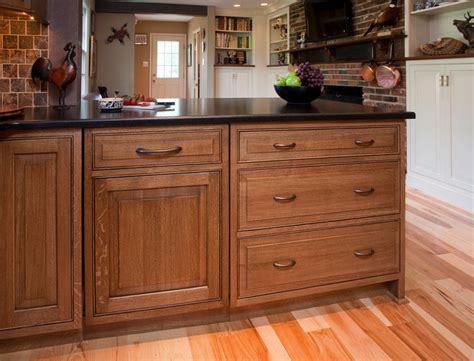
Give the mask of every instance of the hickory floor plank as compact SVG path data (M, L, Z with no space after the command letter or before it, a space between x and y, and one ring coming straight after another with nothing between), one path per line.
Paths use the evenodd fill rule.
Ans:
M251 361L270 360L275 361L338 360L474 360L474 284L473 280L474 262L474 215L433 198L413 189L407 189L406 255L406 280L408 304L398 305L385 295L315 307L281 314L258 317L252 319L109 338L0 355L0 361L70 361L194 360L205 361L246 360Z

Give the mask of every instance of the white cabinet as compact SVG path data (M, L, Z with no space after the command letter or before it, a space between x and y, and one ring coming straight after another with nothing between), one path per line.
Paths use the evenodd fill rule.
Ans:
M243 98L252 97L252 90L253 72L251 68L236 68L231 67L227 68L217 68L215 74L215 98Z
M408 110L416 112L416 119L408 122L408 171L407 184L448 202L469 210L474 211L474 61L469 59L414 61L407 63L408 80L407 85L407 102Z
M286 66L282 66L280 67L268 67L267 74L267 81L266 86L267 92L266 96L269 97L278 97L278 96L274 89L274 85L279 77L284 76L288 73L288 67Z

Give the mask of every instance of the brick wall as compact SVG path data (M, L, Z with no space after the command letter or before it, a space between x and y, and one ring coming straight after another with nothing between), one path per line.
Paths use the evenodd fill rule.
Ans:
M49 40L48 27L43 25L27 16L0 16L0 105L5 106L44 106L48 105L48 89L46 84L39 85L35 85L31 79L30 74L32 64L39 56L48 57L48 50Z
M360 74L361 63L332 63L314 64L320 67L325 77L325 83L329 85L356 86L363 87L364 104L374 106L380 106L398 109L403 109L406 107L405 62L395 63L402 73L402 82L397 88L389 90L378 87L376 83L367 83L361 78ZM366 30L370 24L374 16L380 12L384 7L388 5L389 0L353 0L353 37L360 37ZM298 1L290 6L290 46L295 48L298 33L306 30L306 23L304 11L304 1ZM404 55L404 41L401 39L396 41L395 52L395 58L402 58ZM404 30L403 11L403 6L402 4L400 20L393 29L400 30ZM403 0L398 2L403 4ZM383 53L378 50L378 54Z

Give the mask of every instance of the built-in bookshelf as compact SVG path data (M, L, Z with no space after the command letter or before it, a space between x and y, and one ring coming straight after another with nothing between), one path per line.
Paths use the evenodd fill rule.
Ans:
M253 35L253 23L252 18L246 17L216 16L215 21L215 35L216 65L248 65L252 64Z
M283 65L287 65L289 61L289 27L288 23L289 15L287 9L286 11L277 15L274 15L268 19L269 29L269 61L268 65L273 66Z

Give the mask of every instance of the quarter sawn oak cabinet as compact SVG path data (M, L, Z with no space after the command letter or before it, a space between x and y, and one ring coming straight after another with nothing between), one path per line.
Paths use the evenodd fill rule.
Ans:
M0 339L81 328L81 227L81 131L40 131L28 133L2 133L0 141L0 263Z
M128 331L224 321L239 317L249 317L249 312L272 312L283 306L299 307L317 294L377 285L383 286L401 301L404 297L405 120L293 120L280 121L237 121L230 124L105 127L70 130L3 131L0 135L0 246L0 341L67 330L77 337L96 337Z
M228 151L226 126L208 127L172 127L108 130L92 130L86 132L86 167L89 171L86 180L86 258L87 292L86 313L89 324L95 324L154 317L214 308L223 308L225 304L223 292L227 281L224 266L228 262L222 258L227 248L226 215L227 193L225 187L228 171L225 167Z

